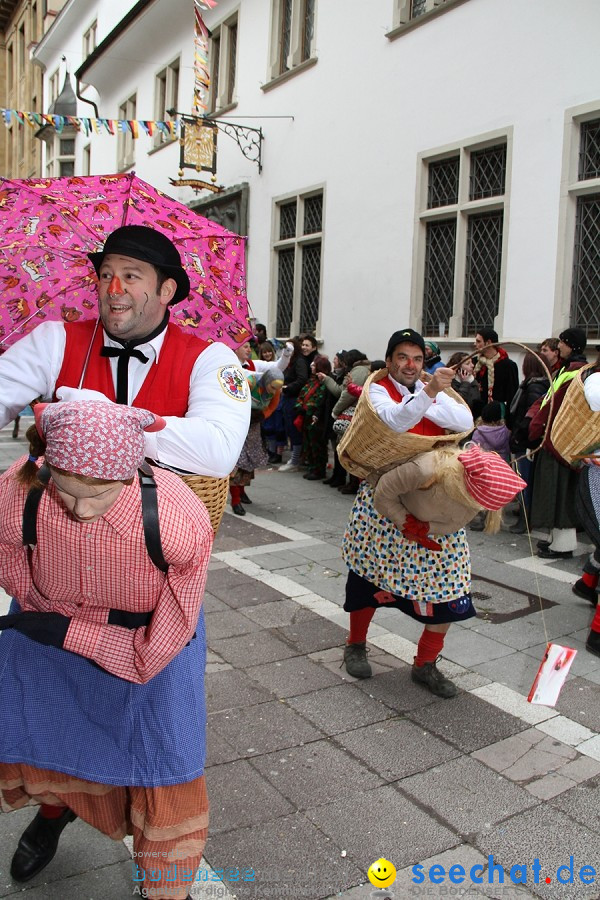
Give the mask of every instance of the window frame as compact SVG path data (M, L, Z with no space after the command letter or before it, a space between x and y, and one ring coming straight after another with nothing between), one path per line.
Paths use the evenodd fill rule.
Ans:
M415 206L415 224L411 289L411 318L420 332L424 327L424 302L427 226L429 222L456 220L456 234L454 256L452 313L444 333L430 336L465 339L464 327L468 261L467 246L470 219L474 216L503 211L498 308L492 327L501 334L505 307L506 277L512 164L513 128L509 127L474 136L452 144L418 153ZM492 148L499 144L506 144L506 166L504 194L473 200L469 200L469 178L471 171L471 152ZM459 156L458 199L456 203L428 208L429 164Z
M125 171L135 165L135 142L130 131L124 132L119 129L117 137L117 172ZM137 90L119 105L117 118L120 120L135 120L137 117Z
M209 114L219 113L234 108L237 104L237 85L239 34L239 7L231 12L223 21L211 29L209 44L210 81L208 106ZM219 50L218 54L214 51L218 45ZM235 42L232 38L235 33Z
M317 184L300 191L290 192L273 198L271 246L271 281L269 327L268 331L278 338L285 338L299 333L302 316L303 258L303 250L308 247L320 245L320 253L318 314L315 323L314 332L316 336L320 335L323 310L323 288L326 194L325 184ZM292 312L290 324L289 335L281 335L277 333L279 272L279 252L294 248L294 267L292 301ZM304 213L306 200L321 195L321 230L304 234ZM280 238L281 208L293 201L296 201L296 227L294 236Z
M95 49L97 45L97 27L98 23L96 18L82 35L82 58L84 62L87 59Z
M468 0L426 0L426 10L418 16L412 16L413 0L394 0L393 13L393 27L387 34L388 39L392 40L413 29L447 12L454 7L462 5Z
M579 157L581 138L581 125L600 118L600 99L565 109L562 169L560 187L554 308L553 323L553 334L569 328L575 311L573 307L575 249L578 199L600 194L600 177L583 179L579 179Z
M264 91L313 65L317 62L316 47L316 29L318 18L318 0L288 0L292 3L291 20L290 45L286 60L283 60L281 52L281 39L283 19L283 11L285 0L272 0L271 12L270 43L270 57L268 67L268 83L262 87ZM309 48L305 44L305 25L308 2L312 3L312 32Z
M46 143L46 158L45 163L46 177L60 177L66 175L73 175L75 172L75 166L76 134L75 130L71 129L72 133L68 133L54 134L51 140ZM73 141L73 152L68 154L62 152L61 142L66 140ZM61 166L65 163L73 163L73 172L61 172Z
M181 56L179 55L164 66L156 73L154 83L154 121L169 121L173 118L167 112L168 108L178 110L178 100L181 72ZM152 136L153 150L171 143L175 139L158 130ZM164 82L164 98L161 98L159 88Z

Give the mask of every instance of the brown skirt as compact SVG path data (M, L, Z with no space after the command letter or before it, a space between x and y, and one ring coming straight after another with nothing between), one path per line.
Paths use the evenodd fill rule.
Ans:
M208 802L204 775L188 783L150 788L140 787L117 787L83 780L58 772L18 763L0 763L0 793L3 811L15 810L26 806L41 803L58 806L67 806L81 819L114 840L121 840L128 834L133 835L134 860L137 865L136 882L148 897L184 900L190 892L192 883L201 861L208 829ZM153 874L152 881L145 874L146 869Z

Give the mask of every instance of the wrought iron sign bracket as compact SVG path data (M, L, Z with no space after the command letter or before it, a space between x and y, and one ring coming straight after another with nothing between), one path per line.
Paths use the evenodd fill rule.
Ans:
M235 140L240 150L246 159L257 164L259 175L262 171L262 143L264 139L262 128L255 128L233 122L227 119L218 119L207 116L191 116L171 109L166 112L172 116L179 115L184 126L188 124L194 126L202 125L208 129L215 129L225 134ZM186 164L182 159L181 167L195 168L195 165ZM216 163L213 173L216 168Z

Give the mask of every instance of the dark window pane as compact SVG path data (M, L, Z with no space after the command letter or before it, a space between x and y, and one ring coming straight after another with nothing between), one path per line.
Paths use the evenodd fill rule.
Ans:
M503 212L495 212L477 216L471 216L468 223L464 319L463 326L463 336L468 336L476 333L477 328L484 326L492 327L498 311L500 286L503 219Z
M282 0L281 23L280 48L279 69L281 75L288 70L288 57L290 52L292 19L292 0Z
M472 151L471 156L471 167L469 183L469 199L472 200L501 195L505 193L506 161L507 149L505 143L479 151Z
M426 12L426 0L412 0L411 9L411 18L413 19L418 17Z
M311 234L322 230L322 194L304 199L304 225L303 234Z
M459 165L459 156L453 158L429 164L428 197L428 209L458 203Z
M449 329L449 322L453 309L454 274L456 237L456 220L442 221L427 224L423 312L423 333L429 336L438 335L440 322L445 324L447 334Z
M310 58L311 50L311 46L314 30L314 22L315 0L305 0L304 11L303 33L302 52L302 61L306 60Z
M293 307L294 263L295 250L292 248L279 251L278 256L278 273L277 306L276 334L280 336L290 336Z
M74 161L59 161L59 172L60 176L74 176Z
M227 92L227 104L231 103L233 100L235 84L236 70L237 36L237 23L229 28L229 66Z
M300 332L315 332L319 311L320 273L321 255L321 244L302 247L302 273L300 317Z
M581 135L579 165L579 179L582 180L593 178L600 177L600 119L581 124Z
M295 200L280 206L280 232L279 239L285 239L296 237L296 216L297 204Z
M577 211L571 313L571 324L584 329L590 338L600 338L600 195L577 198Z
M219 88L219 77L220 55L221 45L220 36L213 39L211 43L212 69L212 76L210 86L211 109L213 110L217 108Z

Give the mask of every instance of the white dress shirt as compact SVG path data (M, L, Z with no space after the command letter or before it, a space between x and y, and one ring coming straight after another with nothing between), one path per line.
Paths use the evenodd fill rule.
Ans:
M423 391L425 384L420 380L416 382L414 393L389 376L395 386L404 399L402 403L396 403L383 386L375 382L371 383L369 390L369 397L377 414L390 429L402 433L412 428L424 418L447 430L454 432L468 431L473 428L473 418L468 406L461 404L443 392L438 393L435 400Z
M165 416L166 428L161 431L146 434L146 455L160 465L178 471L224 478L234 469L249 427L250 410L249 391L244 378L245 396L239 400L228 393L219 374L224 367L240 369L239 362L233 351L222 343L216 342L207 347L196 360L191 373L188 408L185 417ZM38 397L48 401L52 399L63 360L66 339L63 322L47 322L41 324L0 356L0 428L15 418L27 404ZM153 361L158 358L166 335L165 330L151 341L136 346L150 359L147 364L132 358L129 363L129 404L138 393ZM62 399L77 399L77 393L63 388ZM114 385L116 381L117 358L110 358ZM104 345L118 347L122 346L104 334Z

